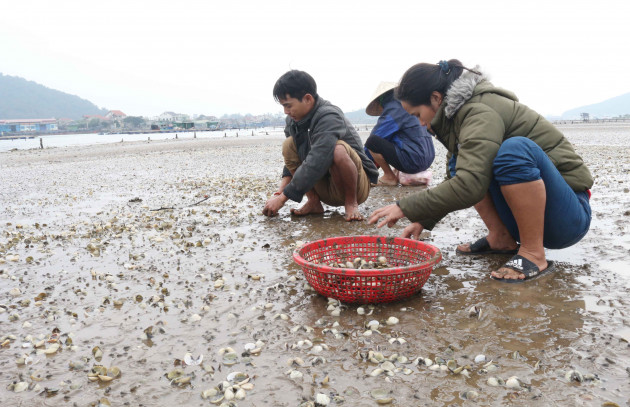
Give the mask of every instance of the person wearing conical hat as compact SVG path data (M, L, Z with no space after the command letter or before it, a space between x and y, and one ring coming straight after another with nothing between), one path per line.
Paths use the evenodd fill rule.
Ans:
M379 116L378 120L365 144L366 154L383 170L384 174L377 183L381 185L397 185L399 181L399 172L407 174L415 174L428 170L434 159L435 153L432 139L425 126L422 126L417 118L407 113L403 108L400 102L394 98L394 90L397 84L393 82L381 82L372 96L371 100L366 109L367 114L373 116Z

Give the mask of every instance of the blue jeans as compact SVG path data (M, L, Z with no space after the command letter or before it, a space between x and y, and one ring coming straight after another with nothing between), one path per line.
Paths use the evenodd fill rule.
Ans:
M516 241L520 241L519 231L514 217L501 192L500 186L529 182L542 179L544 183L546 192L546 204L545 208L543 245L547 248L556 249L566 248L580 241L589 230L591 218L591 209L587 192L574 192L542 149L533 141L524 137L512 137L503 142L493 163L494 178L491 183L489 190L498 213L511 235Z

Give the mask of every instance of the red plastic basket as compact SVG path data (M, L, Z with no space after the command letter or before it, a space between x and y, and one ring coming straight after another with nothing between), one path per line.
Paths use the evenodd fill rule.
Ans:
M442 258L440 250L436 247L423 242L409 239L378 236L348 236L324 239L308 243L296 249L293 253L294 260L301 266L307 280L316 291L325 296L334 298L347 303L373 303L394 301L409 297L419 292L429 277L433 268ZM381 269L358 269L329 267L330 263L351 261L358 256L368 261L375 261L380 256L385 256L392 267Z

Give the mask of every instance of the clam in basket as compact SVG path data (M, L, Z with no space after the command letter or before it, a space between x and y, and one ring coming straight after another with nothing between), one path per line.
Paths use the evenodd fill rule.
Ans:
M419 292L429 277L435 265L441 261L441 253L438 248L424 242L409 239L378 236L347 236L329 238L307 243L295 249L293 253L294 260L300 265L309 284L320 294L348 303L370 303L389 302L407 298ZM386 268L368 268L338 267L359 258L376 263L383 256L386 260Z

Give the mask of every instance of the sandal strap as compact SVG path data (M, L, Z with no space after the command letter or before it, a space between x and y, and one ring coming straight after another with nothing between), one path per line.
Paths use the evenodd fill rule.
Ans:
M470 252L474 253L475 252L483 251L491 249L486 237L485 236L481 238L470 244Z
M517 254L510 259L503 267L511 269L520 273L524 274L526 278L533 277L540 274L540 270L536 264L527 259L522 256Z

